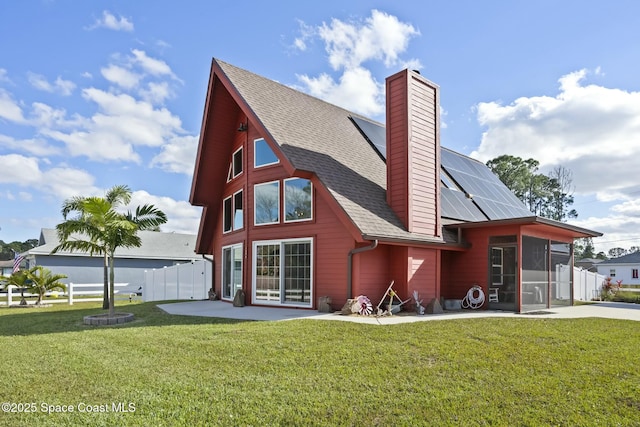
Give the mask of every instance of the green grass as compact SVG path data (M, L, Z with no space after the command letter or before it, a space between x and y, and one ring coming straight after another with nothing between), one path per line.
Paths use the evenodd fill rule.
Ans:
M544 319L504 318L423 322L390 326L369 325L335 321L299 320L280 322L254 322L167 315L150 303L121 304L118 310L134 312L138 320L121 327L90 327L82 324L82 316L102 312L98 303L35 309L0 308L0 346L4 363L0 373L0 402L35 403L38 413L0 413L0 425L20 426L57 425L132 425L147 426L254 425L360 425L373 426L456 425L529 426L548 425L640 425L640 322L603 319ZM104 405L133 403L136 412L81 413L82 405ZM41 404L74 406L74 413L43 414Z

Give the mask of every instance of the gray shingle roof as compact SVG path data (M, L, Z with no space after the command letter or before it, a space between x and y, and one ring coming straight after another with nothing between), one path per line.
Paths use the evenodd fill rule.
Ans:
M615 258L610 259L602 262L597 265L601 266L613 264L640 264L640 252L636 252L629 254Z
M408 232L386 201L386 165L350 120L350 115L371 121L366 118L268 79L221 61L215 60L241 96L259 119L294 167L300 170L314 172L364 236L371 236L432 242L438 240L431 237Z
M137 235L141 238L142 244L139 248L119 248L116 252L116 258L160 259L179 260L190 260L199 258L199 255L195 254L195 249L196 235L147 231L140 231ZM41 245L26 252L26 254L33 255L49 255L55 246L59 244L57 234L55 229L42 229L40 239ZM59 252L59 254L67 256L88 256L87 253L76 252L72 253L66 252Z

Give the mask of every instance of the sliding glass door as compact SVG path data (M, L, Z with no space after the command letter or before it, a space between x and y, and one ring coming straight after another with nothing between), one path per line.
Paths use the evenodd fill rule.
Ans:
M308 306L312 305L312 292L313 262L312 239L294 239L278 241L270 241L254 242L253 249L253 273L254 293L253 298L255 303L266 304Z

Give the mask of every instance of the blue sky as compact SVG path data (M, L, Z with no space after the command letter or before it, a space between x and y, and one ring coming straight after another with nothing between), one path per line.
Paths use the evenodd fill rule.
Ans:
M543 173L560 164L572 170L579 218L571 223L606 233L596 241L596 250L640 245L640 186L637 163L640 152L640 3L633 1L419 1L227 2L217 2L24 0L0 3L0 237L5 242L38 238L40 229L61 222L60 208L64 199L76 195L101 195L113 185L128 184L134 192L133 204L153 203L169 215L164 231L196 233L201 211L187 203L212 56L383 121L384 78L406 67L415 68L441 87L442 145L484 161L505 153L540 160Z

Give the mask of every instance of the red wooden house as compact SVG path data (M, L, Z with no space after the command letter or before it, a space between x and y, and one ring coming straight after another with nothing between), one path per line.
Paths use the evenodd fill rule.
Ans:
M433 299L462 299L473 284L481 286L488 297L486 307L520 311L572 303L572 239L601 234L532 215L484 164L439 146L439 88L416 72L405 70L387 78L387 126L224 62L213 59L190 199L191 203L203 207L196 252L213 255L215 261L214 288L223 300L232 301L238 289L244 290L247 304L316 308L318 297L329 296L337 309L349 298L364 294L377 302L393 279L397 293L407 299L416 289L425 303Z

